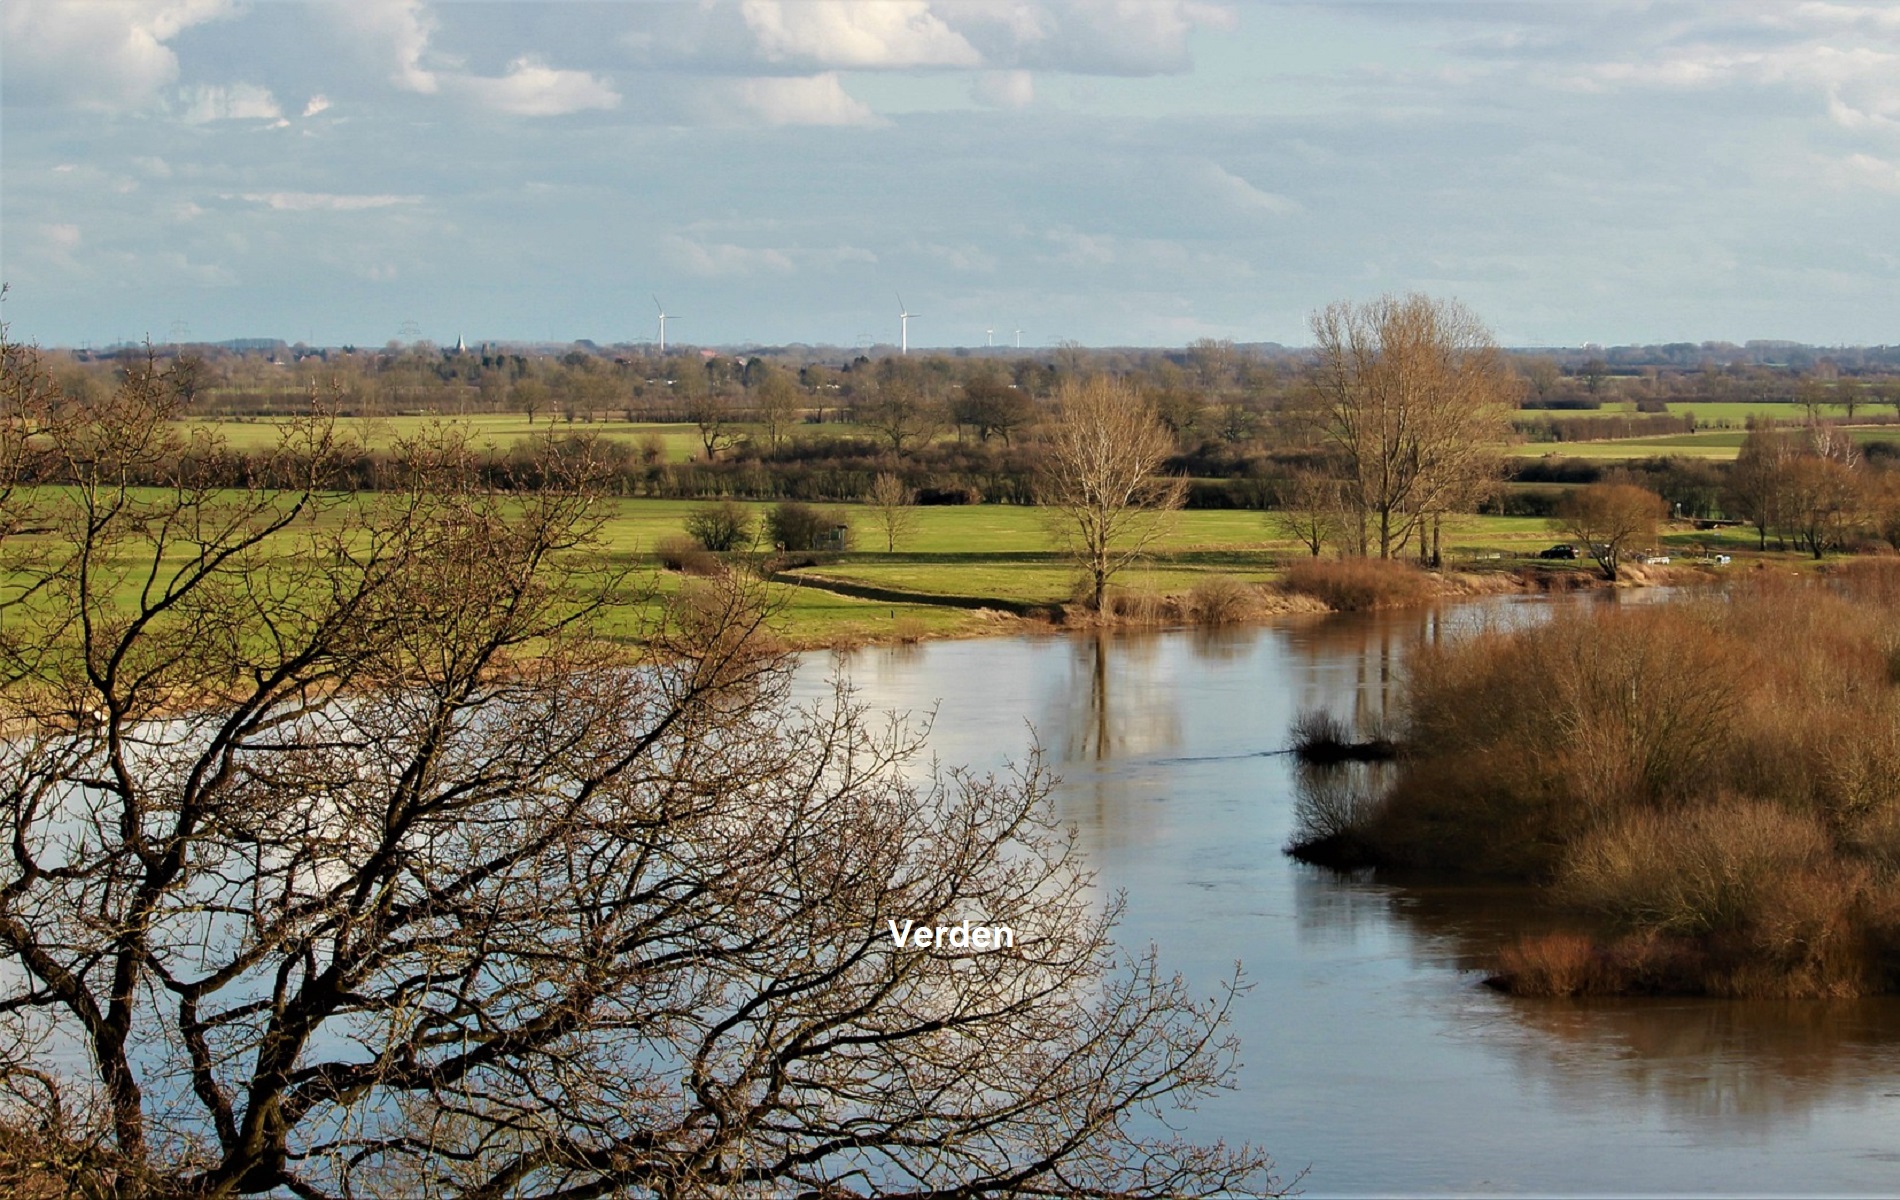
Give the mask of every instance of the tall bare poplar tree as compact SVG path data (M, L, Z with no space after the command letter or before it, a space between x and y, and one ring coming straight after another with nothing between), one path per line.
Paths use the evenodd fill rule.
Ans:
M1403 298L1385 297L1362 306L1336 302L1311 319L1321 362L1313 378L1321 429L1344 463L1347 500L1359 522L1361 550L1389 559L1431 520L1471 504L1498 471L1498 447L1508 432L1508 413L1520 384L1481 322L1460 304L1415 294Z
M1167 515L1182 504L1186 480L1163 473L1175 445L1148 402L1132 390L1108 377L1065 382L1057 396L1057 412L1044 447L1038 499L1053 511L1052 523L1058 542L1085 575L1094 607L1101 608L1110 579L1145 552L1165 530Z

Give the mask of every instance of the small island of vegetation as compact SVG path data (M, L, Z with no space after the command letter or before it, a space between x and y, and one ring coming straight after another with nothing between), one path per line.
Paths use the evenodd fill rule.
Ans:
M1536 626L1492 630L1420 654L1406 683L1400 759L1386 784L1317 790L1294 856L1338 867L1376 867L1521 881L1578 918L1575 930L1526 937L1501 949L1493 985L1523 995L1686 993L1731 996L1838 997L1894 991L1900 984L1900 567L1900 563L1859 562L1814 580L1763 576L1718 592L1652 605L1567 605Z

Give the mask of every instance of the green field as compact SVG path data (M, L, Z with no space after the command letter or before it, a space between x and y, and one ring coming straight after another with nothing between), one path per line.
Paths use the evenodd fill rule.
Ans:
M1640 438L1584 441L1518 443L1506 448L1509 454L1522 458L1553 457L1609 461L1668 456L1675 456L1732 462L1748 433L1738 428ZM1860 443L1900 442L1900 425L1848 426L1849 431Z
M546 437L585 434L636 443L657 435L663 442L665 462L686 462L703 457L703 445L698 429L690 423L629 422L622 420L567 421L543 416L531 423L522 414L412 414L381 417L337 417L337 429L344 437L360 437L370 449L386 449L398 439L412 437L432 427L448 425L466 430L474 446L502 451L521 441ZM205 430L236 450L256 450L274 446L289 417L246 417L230 419L192 419L181 423L189 428ZM791 435L799 438L820 435L829 438L875 436L865 425L848 422L827 422L821 425L798 424ZM729 427L741 436L764 437L763 428L740 424Z
M1062 603L1074 596L1078 573L1054 550L1044 510L1006 506L948 506L915 508L916 528L895 553L885 553L872 527L870 510L858 505L832 506L855 526L860 548L792 573L811 578L812 586L772 583L773 627L791 643L810 646L890 636L899 621L909 636L943 636L993 629L997 618L962 607L851 597L823 589L823 582L836 581L898 593L1001 601L1000 607ZM1236 510L1192 510L1175 513L1152 558L1116 577L1118 589L1176 595L1212 576L1224 576L1251 582L1267 582L1307 550L1274 530L1265 513ZM594 555L601 569L631 569L636 588L662 597L692 584L689 578L657 569L651 555L662 539L683 537L685 518L703 502L676 500L609 499ZM1554 536L1543 519L1465 516L1447 520L1442 537L1450 568L1506 566L1550 544ZM313 519L280 536L285 557L301 552L303 535L350 519L350 500L321 506ZM650 600L610 610L604 632L619 638L635 639L653 614ZM138 563L126 563L133 571L116 585L121 602L129 606L136 596ZM769 504L748 503L756 524L761 524Z
M1699 426L1744 428L1750 417L1764 417L1786 422L1806 421L1807 409L1799 404L1780 402L1687 401L1667 404L1667 415L1680 416L1694 414ZM1640 413L1633 402L1606 403L1600 409L1552 410L1521 410L1514 415L1521 420L1534 420L1543 416L1561 420L1579 419L1638 418L1665 414ZM1849 414L1844 406L1835 404L1817 405L1817 415L1826 420L1849 420ZM1879 414L1892 415L1891 406L1863 403L1856 406L1853 418L1860 419Z

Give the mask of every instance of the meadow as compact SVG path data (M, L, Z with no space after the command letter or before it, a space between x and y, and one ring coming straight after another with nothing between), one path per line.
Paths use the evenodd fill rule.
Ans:
M852 549L783 570L769 586L777 606L773 624L794 645L818 645L899 636L955 636L997 627L996 614L976 611L990 601L1000 610L1052 609L1073 600L1078 576L1057 549L1049 510L998 504L922 506L911 509L911 528L888 553L871 509L859 504L819 506L839 513L854 530ZM1305 548L1278 529L1268 513L1236 509L1193 509L1173 514L1149 557L1116 578L1117 591L1132 596L1181 596L1217 580L1257 586L1281 579L1288 566L1309 556ZM575 432L663 446L668 461L689 462L703 453L693 425L610 421L527 420L520 413L449 417L414 415L342 420L342 426L373 448L384 448L447 420L466 427L475 446L503 450L526 438ZM663 542L684 537L686 518L705 501L679 499L611 498L595 551L603 566L651 572L656 596L682 587L682 576L659 570L654 555ZM1448 570L1501 572L1525 566L1559 538L1543 518L1470 515L1448 519L1440 536ZM1613 441L1516 444L1508 450L1519 457L1550 455L1611 461L1671 455L1733 460L1746 433L1735 428ZM1697 531L1684 525L1665 532L1657 549L1676 557L1750 551L1756 542L1749 530ZM191 422L238 450L261 449L279 437L282 420L258 418ZM613 613L609 633L633 639L652 613L648 602ZM1691 405L1700 418L1733 417L1762 406ZM740 501L755 531L762 530L771 502ZM1866 438L1900 439L1900 426L1867 426L1856 431ZM865 433L863 426L830 422L826 434ZM1541 563L1547 569L1566 570L1571 564Z

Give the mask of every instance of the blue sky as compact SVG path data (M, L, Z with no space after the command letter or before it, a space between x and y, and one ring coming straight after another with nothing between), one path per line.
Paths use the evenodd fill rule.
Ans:
M736 0L553 2L134 0L6 0L0 82L0 261L13 335L48 345L260 336L379 346L412 322L428 338L652 340L655 293L676 313L668 338L706 344L895 342L899 293L914 312L913 346L1005 344L1181 345L1200 336L1305 343L1307 314L1331 301L1416 289L1465 301L1510 345L1791 338L1820 343L1900 342L1900 3L1209 3L1198 0Z

